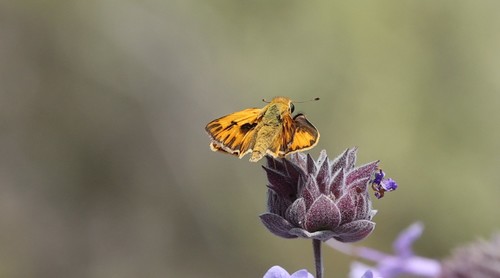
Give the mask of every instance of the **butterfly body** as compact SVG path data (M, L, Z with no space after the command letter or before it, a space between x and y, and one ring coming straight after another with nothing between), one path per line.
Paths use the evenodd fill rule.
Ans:
M279 140L277 140L282 134L281 128L283 124L283 114L287 113L288 105L287 105L280 101L281 102L276 102L269 105L266 110L263 111L262 119L256 127L255 138L255 143L253 147L252 155L249 161L259 161L266 153L268 149L272 153L276 153L279 147L278 144Z
M217 119L211 122L206 126L206 130L212 139L210 146L213 151L220 151L235 155L240 158L249 153L251 153L250 161L255 162L261 159L264 155L268 154L274 157L282 157L289 153L309 149L313 147L317 144L319 137L319 133L315 127L306 119L304 115L300 114L292 118L293 105L290 99L285 97L276 97L267 105L263 109L251 108L236 112Z

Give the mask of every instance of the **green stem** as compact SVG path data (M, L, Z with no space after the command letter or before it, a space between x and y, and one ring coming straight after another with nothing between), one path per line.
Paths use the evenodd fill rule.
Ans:
M321 241L316 239L313 239L313 249L315 261L316 271L316 278L323 278L323 265L321 251Z

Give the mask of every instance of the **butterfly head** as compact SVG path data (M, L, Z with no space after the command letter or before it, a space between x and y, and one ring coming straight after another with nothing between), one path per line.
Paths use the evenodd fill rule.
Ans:
M295 108L293 103L291 99L286 97L274 97L271 101L267 101L263 99L264 102L268 103L267 108L273 108L270 110L275 110L280 112L280 114L289 114L293 113Z
M278 110L282 113L288 113L290 114L294 112L295 108L295 107L292 100L291 99L287 97L283 97L279 96L280 97L274 97L271 101L267 101L263 99L264 102L268 103L268 108L273 105L278 108ZM320 99L317 96L316 98L305 101L300 101L297 103L301 103L311 101L316 101Z

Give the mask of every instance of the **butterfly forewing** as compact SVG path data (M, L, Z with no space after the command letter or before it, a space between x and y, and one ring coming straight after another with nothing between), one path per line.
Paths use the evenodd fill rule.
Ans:
M231 154L241 156L248 152L251 147L250 142L253 140L249 140L255 133L255 128L258 123L259 116L262 109L254 108L250 108L217 119L207 124L206 129L212 139L211 149L215 151L224 151Z

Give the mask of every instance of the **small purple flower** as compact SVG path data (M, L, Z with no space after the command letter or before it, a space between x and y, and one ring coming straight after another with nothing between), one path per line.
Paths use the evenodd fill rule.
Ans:
M383 172L380 168L378 173L377 171L374 175L373 181L371 182L372 186L372 188L375 192L375 196L379 199L383 197L385 192L389 192L397 189L398 186L396 182L392 179L391 178L385 179L385 172Z
M353 263L351 270L351 277L359 277L359 275L369 269L371 269L375 277L393 278L403 274L411 274L423 277L438 277L441 271L441 266L438 261L414 255L412 248L413 242L420 237L424 227L419 223L415 223L399 234L393 245L395 255L386 254L370 248L362 247L354 247L333 241L329 241L327 244L342 252L376 262L377 266L373 268L358 262Z
M264 278L313 278L315 277L306 270L307 269L300 270L290 275L286 270L279 266L272 266L266 273L263 277Z
M342 242L354 242L363 239L373 231L375 224L372 219L376 212L372 207L367 188L377 168L378 160L355 168L357 148L350 148L334 160L329 160L325 151L321 151L318 161L314 161L311 156L298 153L290 155L290 159L286 159L267 157L267 166L263 167L267 173L268 181L268 212L261 215L260 217L264 225L274 234L285 238L310 238L325 241L332 238Z

